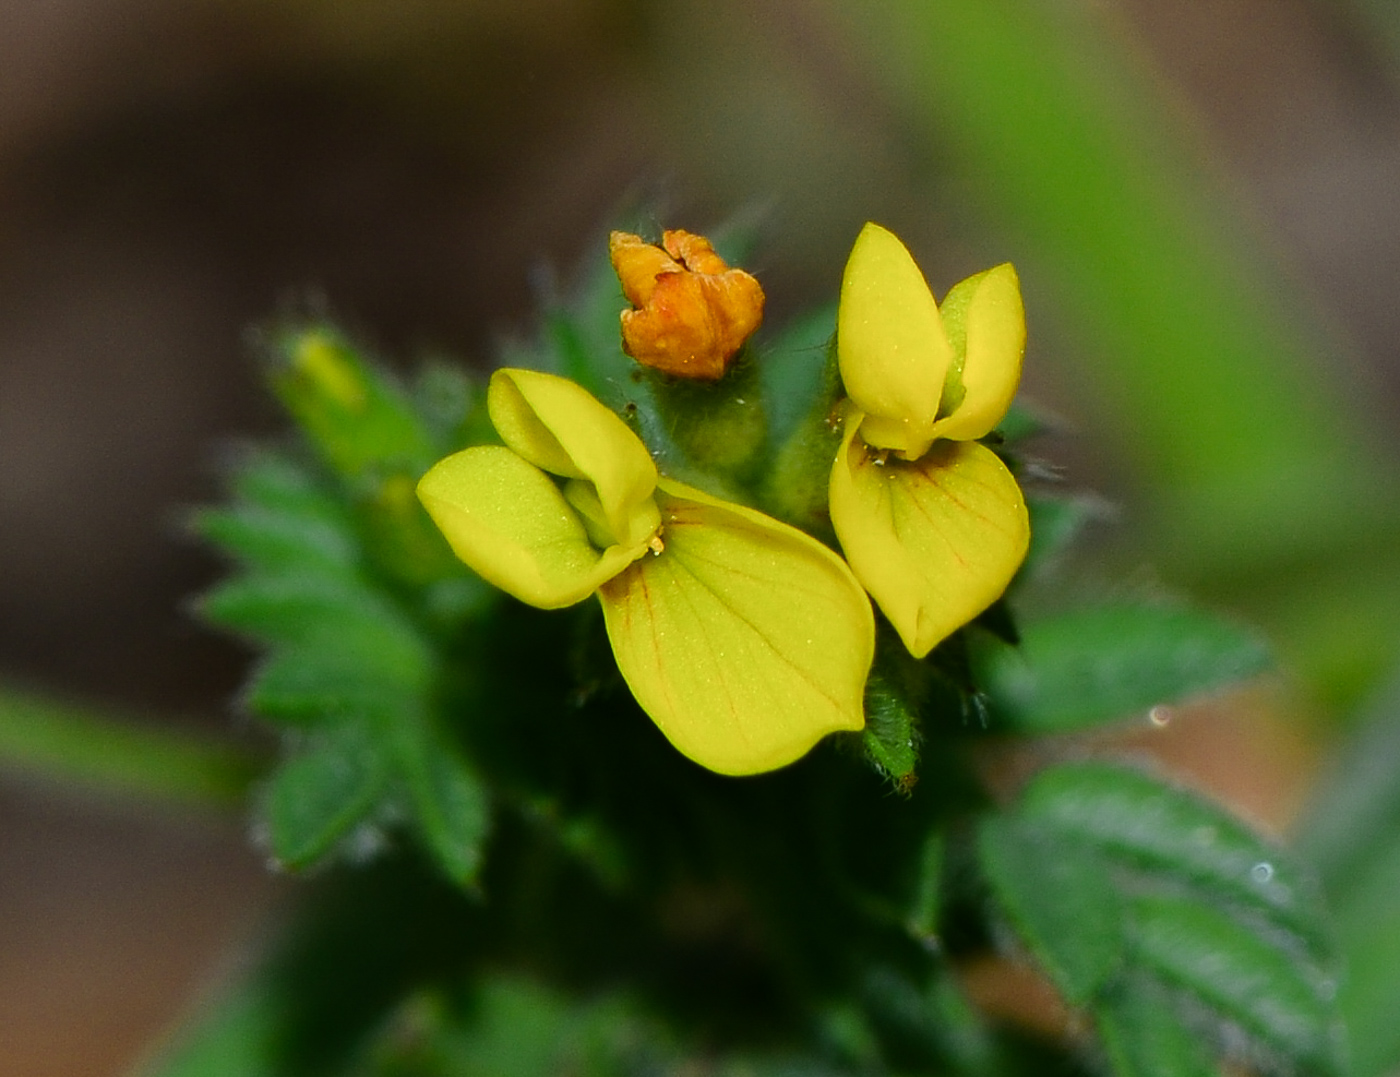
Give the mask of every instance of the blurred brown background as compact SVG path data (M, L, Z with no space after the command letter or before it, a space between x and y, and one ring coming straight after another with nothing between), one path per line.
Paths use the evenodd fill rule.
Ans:
M225 724L246 654L194 623L184 608L218 566L180 533L180 509L215 496L220 444L278 428L243 344L245 329L290 304L319 301L395 361L438 350L485 365L499 336L525 325L546 266L567 269L627 196L663 197L676 225L701 229L737 209L763 213L766 241L754 265L769 291L774 318L834 289L850 239L867 217L922 221L909 240L936 281L981 267L996 248L941 187L939 149L910 138L817 0L682 0L653 4L623 0L296 0L64 0L0 3L0 679L173 722ZM1338 374L1376 415L1400 416L1400 79L1354 10L1320 0L1104 0L1082 5L1149 75L1251 233L1283 264L1337 342ZM245 846L239 820L194 818L176 822L144 806L74 797L21 774L0 774L0 1076L61 1077L122 1072L249 940L280 889ZM1029 391L1075 422L1083 436L1064 450L1074 480L1120 495L1119 474L1092 452L1095 424L1055 366L1053 341L1029 370Z

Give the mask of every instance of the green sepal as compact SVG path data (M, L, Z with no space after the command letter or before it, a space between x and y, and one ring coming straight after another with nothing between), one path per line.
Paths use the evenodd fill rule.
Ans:
M760 507L775 517L809 532L831 545L836 543L828 511L828 488L831 466L842 441L839 403L842 393L834 335L826 343L823 362L814 371L814 386L805 394L808 400L805 410L790 425L785 437L773 449L767 473L759 489Z
M768 439L764 390L759 361L750 343L735 356L723 377L713 381L680 378L650 369L643 370L644 383L649 390L657 416L666 429L672 444L682 453L689 464L703 474L716 476L729 490L746 485L756 477L755 472L764 461L761 453Z
M836 309L834 303L795 318L764 343L759 364L769 421L770 446L775 447L784 443L802 420L818 407L827 413L835 398L819 404L819 399L828 389L827 382L835 380L835 368L828 374L827 367L835 335Z
M901 788L912 783L917 767L920 735L917 713L910 696L910 687L880 668L889 663L882 660L867 678L865 689L865 711L866 725L859 735L866 756L874 768ZM894 648L882 645L882 654Z

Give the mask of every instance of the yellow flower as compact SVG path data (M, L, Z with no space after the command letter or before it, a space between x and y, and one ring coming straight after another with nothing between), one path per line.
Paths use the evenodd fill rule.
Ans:
M1027 510L1018 484L995 453L975 441L991 432L1007 411L1018 384L1025 339L1024 316L1015 270L1007 263L960 282L939 307L908 251L892 232L868 222L855 243L844 273L838 315L837 346L839 370L848 395L842 444L830 476L830 518L852 569L917 658L985 609L1002 594L1024 558L1030 537Z
M419 497L458 556L488 581L529 604L544 608L565 607L597 593L619 669L638 701L676 748L703 766L725 774L753 774L790 764L829 732L863 728L863 686L873 657L873 618L866 595L843 561L813 538L763 515L659 476L646 447L616 414L568 379L526 370L502 369L493 374L488 393L488 412L505 445L470 447L439 462L419 482Z
M662 248L648 244L636 235L615 231L610 236L610 255L627 299L637 309L622 311L621 322L624 351L642 364L679 377L713 381L723 376L731 359L761 322L765 295L756 279L741 269L731 269L702 236L676 230L664 232Z

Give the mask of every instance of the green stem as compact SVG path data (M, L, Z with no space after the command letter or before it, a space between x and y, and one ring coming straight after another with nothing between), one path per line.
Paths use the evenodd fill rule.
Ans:
M0 687L0 768L85 787L134 794L149 798L224 808L239 804L260 768L256 760L246 752L189 733L137 725L79 707Z

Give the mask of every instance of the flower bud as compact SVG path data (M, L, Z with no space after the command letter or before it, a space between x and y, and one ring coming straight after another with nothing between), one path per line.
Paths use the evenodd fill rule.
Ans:
M623 350L643 365L685 379L716 380L723 376L731 360L762 320L764 294L757 280L742 270L730 268L704 237L677 230L664 232L662 247L645 243L639 236L621 232L610 233L610 256L626 297L635 309L621 312Z

